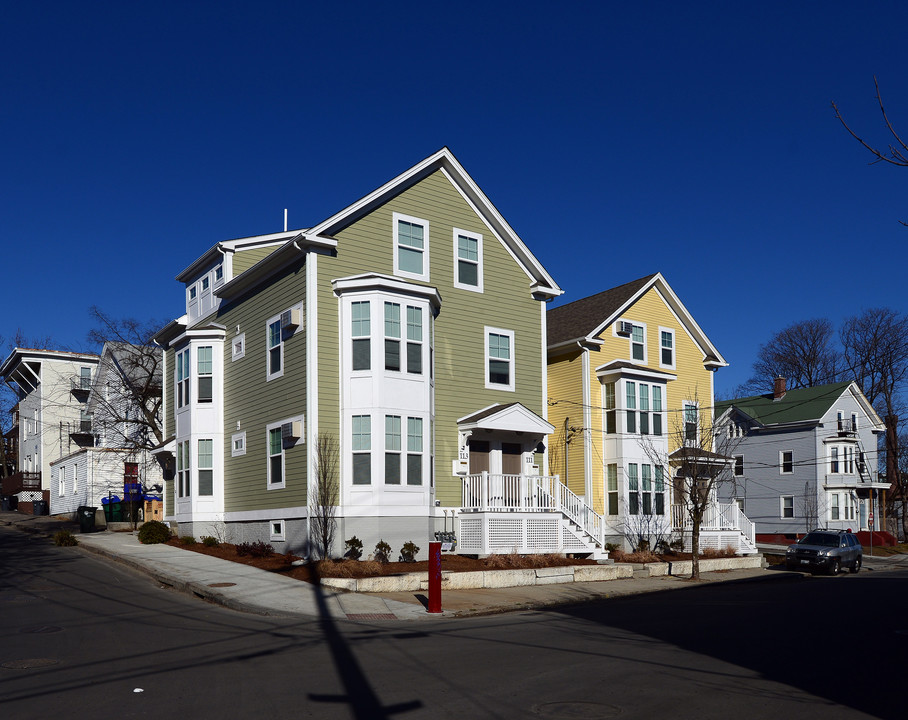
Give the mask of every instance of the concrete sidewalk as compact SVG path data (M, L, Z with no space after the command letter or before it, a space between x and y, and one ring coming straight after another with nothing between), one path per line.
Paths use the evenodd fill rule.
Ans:
M54 517L38 517L11 512L0 512L0 523L51 537L58 529L69 529L76 534L82 549L120 562L149 575L161 584L240 611L271 615L319 617L325 608L334 618L353 620L415 620L441 617L426 612L424 593L346 593L322 588L245 565L166 545L141 545L133 532L102 532L78 534L78 523ZM541 608L633 594L690 587L691 580L672 576L630 578L607 581L488 589L445 590L442 597L443 617L489 614ZM776 570L756 568L704 573L698 585L739 580L782 578L787 574ZM908 556L902 556L895 564L908 563Z

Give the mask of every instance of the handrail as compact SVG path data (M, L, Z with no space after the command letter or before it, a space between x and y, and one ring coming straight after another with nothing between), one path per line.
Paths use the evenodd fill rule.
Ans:
M463 476L462 508L469 511L554 511L562 513L577 525L599 545L604 548L604 519L561 482L559 476L536 476L505 474L492 474L485 472Z

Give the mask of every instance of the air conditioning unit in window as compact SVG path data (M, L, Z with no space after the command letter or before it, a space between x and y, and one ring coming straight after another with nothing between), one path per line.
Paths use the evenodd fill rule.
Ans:
M631 335L633 330L633 323L624 321L618 323L617 333L620 335Z
M286 311L281 314L281 328L286 329L299 327L301 320L301 314L299 309L294 308Z
M281 428L282 430L282 440L286 442L298 440L302 435L302 421L291 421L293 422L284 423Z

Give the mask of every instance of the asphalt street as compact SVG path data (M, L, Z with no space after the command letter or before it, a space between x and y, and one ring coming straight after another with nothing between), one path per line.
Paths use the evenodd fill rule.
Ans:
M309 620L246 615L161 588L147 577L74 548L55 548L50 541L0 527L0 703L4 717L20 719L64 715L72 718L165 716L211 718L259 717L278 718L812 718L905 717L900 676L907 661L908 623L899 612L908 587L908 573L875 571L833 578L783 574L768 581L726 583L610 599L551 610L411 623L396 621L348 622L325 615Z

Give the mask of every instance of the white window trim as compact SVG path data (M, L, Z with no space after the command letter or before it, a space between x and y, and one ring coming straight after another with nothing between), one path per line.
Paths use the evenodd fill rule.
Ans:
M516 356L515 335L514 331L489 326L485 326L484 331L484 367L485 389L497 390L514 392L516 387ZM508 337L511 354L509 361L510 365L509 370L509 385L490 382L489 366L490 357L489 354L489 341L491 333Z
M617 338L628 342L628 360L633 363L644 365L648 363L648 330L647 323L621 318L613 324L613 336ZM618 333L621 322L625 322L643 329L643 360L637 360L633 358L633 334L626 336Z
M464 230L454 227L453 232L454 274L454 279L453 283L456 288L479 293L483 293L483 235ZM459 249L458 236L463 236L468 238L477 240L478 257L477 268L477 286L465 284L459 282Z
M278 541L282 542L286 540L286 531L285 520L281 519L269 521L269 541Z
M265 345L266 351L265 355L266 367L266 382L270 382L283 376L285 366L283 329L279 329L280 335L280 341L278 345L280 349L281 365L279 371L271 373L270 369L271 365L270 360L271 351L270 340L270 326L275 322L280 323L281 313L269 318L265 324Z
M65 497L65 478L66 474L65 470L65 466L61 466L58 471L58 482L59 480L58 495L60 497Z
M794 459L792 450L779 450L779 471L780 475L794 475ZM784 457L785 453L791 453L792 457L791 463L792 465L792 469L789 473L784 470Z
M234 457L242 456L246 454L246 431L236 433L231 436L231 456ZM238 449L236 447L236 443L238 440L242 440L242 448Z
M685 444L689 442L699 444L701 439L700 434L700 407L698 402L688 401L682 401L682 419L683 437ZM686 428L687 420L685 410L690 407L695 408L697 412L696 419L697 417L696 423L697 427L696 431L697 435L695 439L691 440L687 440Z
M266 486L268 490L282 489L286 487L287 480L286 467L286 454L287 450L295 447L305 442L305 421L303 415L299 415L268 424L265 433L265 441L267 470L266 477ZM282 479L280 483L271 484L271 479L270 430L281 428L285 423L301 422L301 430L300 437L294 441L285 443L282 438L281 456L282 460Z
M236 361L243 358L245 354L246 345L245 340L245 333L240 333L233 338L231 344L232 361ZM237 349L237 344L240 344L240 350Z
M281 482L272 484L271 479L271 464L270 443L270 435L272 430L281 428L284 422L269 423L266 427L265 437L266 477L266 489L269 490L285 489L286 485L286 448L281 442Z
M677 365L677 337L674 329L660 326L658 329L658 341L659 363L659 367L665 369L675 369ZM662 359L662 332L671 334L672 338L672 364L663 364ZM646 357L646 344L644 341L644 354Z
M780 519L795 519L794 495L781 495L780 498L780 504L779 509L780 515ZM792 511L792 515L789 517L784 514L785 510L785 498L791 499L792 503L791 505Z
M395 212L392 213L393 231L393 263L395 275L428 282L430 278L429 266L430 258L430 231L429 222L423 219ZM424 232L423 267L424 272L419 274L401 270L399 266L399 242L398 238L399 234L399 221L403 221L423 226Z

